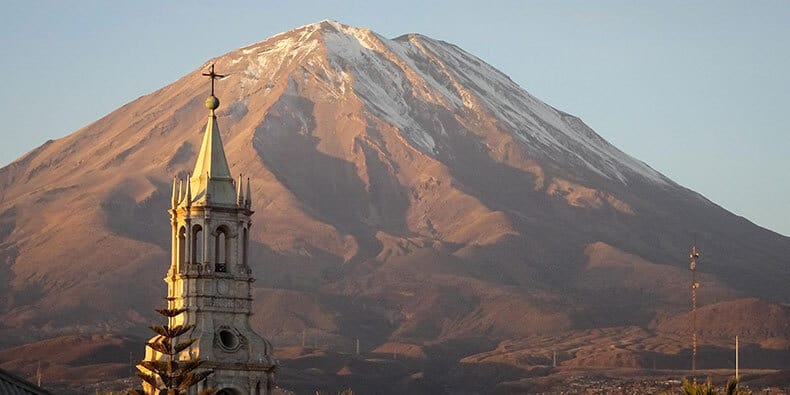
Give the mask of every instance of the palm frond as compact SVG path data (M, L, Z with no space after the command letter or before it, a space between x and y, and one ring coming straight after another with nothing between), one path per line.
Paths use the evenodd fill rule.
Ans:
M180 370L182 374L186 374L192 372L205 362L204 360L197 359L193 359L195 360L182 361L182 366L181 364Z
M169 341L166 345L165 343L164 345L162 341L153 341L155 342L150 342L146 343L146 346L162 354L169 355L171 354L171 351L169 347Z
M179 343L173 347L173 354L177 354L186 349L190 347L196 340L197 339L189 339L187 340Z
M156 376L154 375L141 372L137 372L136 376L153 387L156 388L158 387L158 380Z
M174 309L156 309L157 312L162 315L166 317L171 318L179 315L187 310L186 308L176 308Z
M194 325L178 325L171 327L167 325L154 325L148 327L161 336L168 338L172 338L177 337L181 335L194 328Z
M214 372L212 371L203 371L201 372L191 372L186 375L183 380L177 388L181 390L185 390L194 385L198 383Z

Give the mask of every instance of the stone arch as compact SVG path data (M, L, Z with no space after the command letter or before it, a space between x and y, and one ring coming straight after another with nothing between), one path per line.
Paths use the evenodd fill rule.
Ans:
M224 387L216 392L215 395L242 395L241 391L235 388L229 387Z
M202 263L204 259L203 236L203 229L200 225L196 224L192 226L192 230L191 234L192 238L191 243L191 257L192 263Z
M216 228L215 235L215 249L214 247L215 255L215 272L226 272L231 260L230 258L231 254L231 240L229 228L225 225L221 225Z

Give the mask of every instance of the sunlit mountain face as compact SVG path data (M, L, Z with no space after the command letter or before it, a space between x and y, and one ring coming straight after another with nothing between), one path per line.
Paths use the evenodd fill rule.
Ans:
M497 69L454 45L414 33L389 39L368 30L325 21L289 31L212 59L174 83L131 102L62 139L47 142L0 170L0 347L0 366L29 372L43 343L79 351L47 368L52 375L80 366L113 362L96 350L137 346L129 337L142 336L157 318L151 309L162 306L170 251L169 208L173 175L184 176L193 169L205 121L209 83L201 74L211 64L227 78L217 81L218 123L231 172L251 177L253 216L251 265L257 278L253 322L256 330L282 349L284 383L296 388L310 380L331 386L347 382L363 390L366 377L394 384L391 391L439 393L457 385L487 388L547 369L644 367L688 368L690 289L688 251L694 239L702 254L698 267L701 345L722 354L737 333L766 367L789 362L790 240L734 215L614 147L580 120L537 99ZM354 353L358 338L362 354L386 356L381 362L342 359ZM724 359L711 358L700 363L723 368ZM553 352L559 352L559 368L549 368ZM106 371L119 377L129 372L120 368Z

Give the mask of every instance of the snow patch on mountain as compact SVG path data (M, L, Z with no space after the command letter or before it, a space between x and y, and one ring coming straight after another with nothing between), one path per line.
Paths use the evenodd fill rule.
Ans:
M315 32L308 30L297 31L278 34L260 44L242 49L241 53L248 58L247 67L241 80L242 88L248 90L258 86L260 81L271 81L282 68L304 61L307 56L320 46L320 41L311 35ZM236 63L235 58L232 63Z
M410 115L411 107L406 101L407 92L411 90L411 85L401 69L382 54L383 49L376 43L386 39L374 36L373 32L352 28L344 29L323 30L323 39L326 50L326 55L333 67L338 71L350 70L353 77L353 87L356 94L367 106L374 115L398 128L410 142L429 154L435 154L436 144L432 136Z
M242 88L253 89L262 80L271 80L278 71L299 62L330 82L323 90L336 98L344 97L350 88L363 101L371 115L397 128L406 139L418 149L429 155L438 154L435 137L445 132L440 121L429 130L415 119L412 97L447 108L452 113L465 109L492 115L497 121L498 127L516 137L532 155L586 169L601 176L627 184L635 176L658 185L670 185L671 181L645 164L624 153L607 142L577 118L557 110L531 95L500 71L454 45L415 34L388 39L368 30L325 20L276 35L260 44L243 49L242 55L250 58L242 80ZM328 63L307 56L315 52L323 53Z
M583 163L588 168L599 174L627 183L628 178L625 172L634 173L654 183L665 184L669 181L655 170L619 150L607 142L576 118L560 112L531 95L500 71L454 45L420 36L421 42L445 62L466 87L470 87L491 112L507 125L510 130L524 141L538 140L544 150L558 151L570 156L572 161Z

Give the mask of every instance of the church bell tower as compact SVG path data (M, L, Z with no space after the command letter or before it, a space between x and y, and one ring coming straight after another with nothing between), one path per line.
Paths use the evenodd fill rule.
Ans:
M185 308L185 312L171 319L170 325L194 325L193 329L182 337L197 339L183 357L204 360L201 369L214 371L205 381L192 388L190 395L212 386L218 395L267 395L271 393L276 363L272 356L272 345L251 329L249 319L251 312L253 275L249 263L249 236L252 214L250 181L240 177L234 183L226 158L215 113L221 102L214 95L214 80L223 76L215 74L213 64L206 74L211 80L211 94L205 102L209 115L199 154L193 171L186 180L174 179L171 210L172 244L171 264L165 279L168 286L168 307L172 309ZM147 360L162 359L161 355L148 348Z

